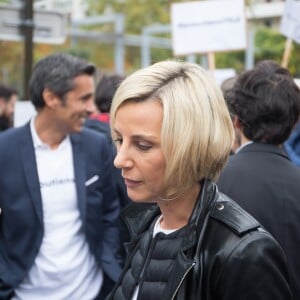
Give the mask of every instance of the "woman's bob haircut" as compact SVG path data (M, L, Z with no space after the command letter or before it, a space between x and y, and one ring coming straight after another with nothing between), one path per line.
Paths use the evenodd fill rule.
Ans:
M161 133L161 145L166 161L166 167L164 183L166 199L171 199L183 193L195 183L205 178L215 181L218 177L227 160L234 138L234 132L232 123L222 92L208 73L198 65L191 63L175 61L162 61L135 72L126 78L116 91L111 108L111 122L112 134L114 138L114 124L117 111L124 103L132 102L157 101L163 106L163 117Z

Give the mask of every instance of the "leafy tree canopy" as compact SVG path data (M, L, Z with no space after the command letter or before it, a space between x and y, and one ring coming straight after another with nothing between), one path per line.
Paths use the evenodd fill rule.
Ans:
M175 0L98 0L86 0L88 11L88 15L102 15L108 13L122 13L125 17L125 30L126 34L141 34L143 27L148 25L157 24L170 24L170 8L173 2L186 2ZM34 62L47 55L56 51L65 51L85 58L95 63L102 72L114 72L114 45L92 41L68 38L65 44L61 45L34 44ZM13 85L17 88L22 89L23 63L23 44L19 42L0 41L0 81ZM255 62L265 59L272 59L280 63L282 59L286 38L279 33L277 29L262 27L256 29L255 40ZM245 56L245 51L233 51L235 52L216 53L216 64L217 68L233 68L239 72L244 70ZM134 70L140 68L141 52L138 47L126 47L125 58L125 68L127 74ZM288 67L292 74L296 77L300 77L300 58L297 54L299 53L300 46L294 43ZM174 57L171 49L151 49L151 58L153 62ZM114 32L113 24L91 26L84 29L88 30ZM7 0L0 0L0 3L11 3ZM201 62L200 56L197 56L197 62ZM171 38L170 34L162 35Z

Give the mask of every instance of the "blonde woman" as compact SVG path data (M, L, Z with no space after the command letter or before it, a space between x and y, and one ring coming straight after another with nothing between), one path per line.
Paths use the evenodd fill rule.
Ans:
M232 122L221 92L205 71L195 64L171 61L158 63L134 73L121 84L114 97L111 110L111 122L112 134L118 150L114 163L116 167L121 168L128 195L134 201L123 213L123 218L130 232L131 240L126 246L127 258L122 274L108 298L116 300L167 300L171 299L202 300L247 300L290 299L288 273L284 256L276 241L260 225L257 221L226 196L218 192L215 182L227 159L233 142L233 129Z

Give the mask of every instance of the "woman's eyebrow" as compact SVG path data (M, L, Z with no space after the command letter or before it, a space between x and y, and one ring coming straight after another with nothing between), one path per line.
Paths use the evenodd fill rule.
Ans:
M150 135L146 134L136 134L131 136L133 140L134 139L156 139L157 137L153 135L149 134Z
M134 140L145 139L145 140L149 139L153 140L157 140L157 136L150 134L134 134L129 137ZM122 136L122 134L115 128L113 128L114 133L120 136Z

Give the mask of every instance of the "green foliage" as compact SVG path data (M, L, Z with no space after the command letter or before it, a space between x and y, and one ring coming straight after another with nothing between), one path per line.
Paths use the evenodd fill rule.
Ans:
M89 12L90 15L98 14L102 14L111 12L116 13L123 13L126 17L126 32L131 33L140 34L143 27L155 23L161 23L166 24L170 22L169 11L169 7L170 1L166 0L157 0L153 1L143 0L101 0L103 1L95 0L88 0Z
M269 59L273 60L279 63L281 63L284 51L287 38L282 35L277 31L270 28L260 28L257 32L255 38L256 51L255 56L256 61L259 61ZM290 57L288 67L289 71L296 77L300 77L300 58L299 56L300 46L293 42L292 52L290 53Z
M257 62L258 61L266 59L274 60L280 63L282 55L284 50L284 46L286 38L277 32L269 28L261 28L257 30L255 38L255 45L259 45L260 46L256 48L255 54Z
M143 27L155 24L170 24L170 7L173 2L184 2L185 0L103 0L86 0L89 15L100 15L112 13L122 13L125 17L125 30L126 34L141 34ZM95 41L80 40L78 37L76 41L69 39L62 45L34 44L34 62L51 53L58 51L68 52L84 58L93 62L101 71L111 73L114 71L114 45ZM0 80L13 85L18 89L22 89L23 65L23 44L19 42L14 42L0 41ZM271 59L281 63L286 39L276 30L270 28L262 27L256 30L255 43L255 62L266 59ZM216 68L233 68L239 72L244 70L245 55L245 51L230 51L232 52L216 53ZM141 67L141 49L138 47L126 47L125 56L125 70L127 74ZM290 58L288 67L291 73L296 77L300 77L300 46L293 42L293 48ZM173 54L171 49L156 49L151 49L151 57L152 63L162 60L173 58ZM101 32L114 32L114 24L104 24L86 27L83 29ZM162 37L172 38L170 33L159 35ZM0 3L9 3L9 0L0 0Z
M87 0L88 6L88 15L99 15L113 13L122 13L125 17L125 30L126 34L135 34L140 35L142 31L143 27L157 23L162 24L166 24L170 23L170 16L169 12L170 8L170 1L166 0L157 0L153 1L143 0L104 0L100 1L96 0ZM125 68L127 73L131 72L136 69L140 68L141 62L141 49L137 47L126 47L125 57L126 56ZM103 69L107 69L108 65L108 61L114 62L112 56L114 52L113 45L96 45L97 49L96 57L94 56L97 64ZM153 62L163 59L166 59L172 57L172 51L168 49L152 49L151 52ZM113 24L106 24L90 27L94 30L98 30L106 32L114 32ZM105 61L101 60L101 57L107 57ZM160 36L170 37L170 34Z
M22 64L23 58L22 43L17 42L1 41L0 39L0 82L5 84L10 85L17 89L21 91L22 87L23 70L23 66Z
M170 24L170 6L172 2L184 2L184 0L180 1L176 1L158 0L154 1L142 0L88 0L89 14L92 15L108 13L123 13L126 17L125 21L126 27L126 33L137 34L141 34L142 28L156 23L165 24ZM266 59L271 59L281 63L286 38L281 35L278 31L268 28L263 27L257 29L255 39L255 62ZM232 52L216 53L216 64L217 68L233 68L239 72L244 70L245 56L245 51L230 51ZM126 70L130 71L140 67L140 49L133 47L126 47ZM296 54L299 49L299 45L294 45L289 64L290 71L296 76L300 74L300 59ZM151 49L152 58L152 62L173 57L171 49ZM97 29L102 30L113 31L112 25L105 25ZM103 50L102 45L99 49L104 57L110 53ZM170 34L160 35L171 38ZM110 47L110 52L114 49Z
M91 49L80 47L70 47L66 52L72 55L82 58L86 60L91 60Z
M298 44L294 44L292 51L290 60L289 65L288 67L290 71L294 76L295 77L300 78L300 55L299 57L300 49L300 45Z
M217 53L216 56L216 67L221 69L224 68L230 68L234 69L238 72L239 72L243 71L244 67L244 63L245 57L244 51L233 51L231 52Z

